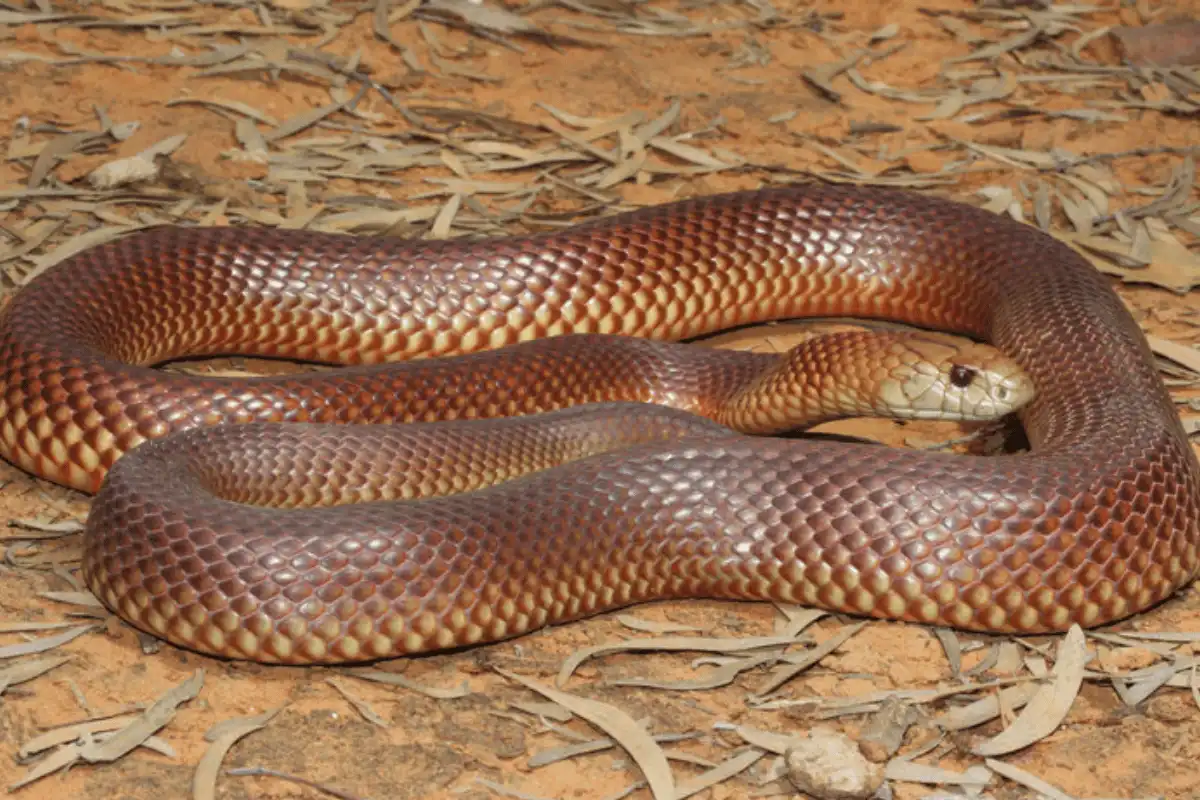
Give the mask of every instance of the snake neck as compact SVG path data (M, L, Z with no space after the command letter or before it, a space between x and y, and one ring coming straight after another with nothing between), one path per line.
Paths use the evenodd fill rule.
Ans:
M866 335L857 332L815 336L797 345L774 360L732 392L715 411L714 418L722 424L746 434L772 435L845 417L871 415L875 409L863 378L871 378L861 372ZM836 380L827 379L834 375L841 376Z

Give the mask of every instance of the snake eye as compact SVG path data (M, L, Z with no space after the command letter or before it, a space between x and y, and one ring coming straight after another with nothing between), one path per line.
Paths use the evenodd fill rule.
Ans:
M956 364L950 369L950 382L956 387L961 388L965 388L971 385L978 373L974 368Z

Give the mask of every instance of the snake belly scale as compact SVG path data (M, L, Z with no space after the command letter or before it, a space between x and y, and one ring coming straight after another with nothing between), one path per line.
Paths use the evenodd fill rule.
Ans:
M484 241L416 242L262 230L171 229L135 236L79 254L43 274L17 295L0 320L0 455L35 474L91 492L100 487L85 533L84 574L92 591L132 624L182 645L218 655L291 664L354 661L491 641L633 602L695 596L793 601L864 615L986 631L1032 633L1103 624L1154 606L1194 577L1200 564L1200 469L1138 327L1103 277L1073 252L1032 228L950 201L872 188L811 185L702 198L611 217L546 234ZM196 489L210 479L180 475L211 423L291 421L365 422L388 414L370 366L396 360L467 354L570 333L620 334L658 341L685 339L737 325L815 315L884 318L978 336L1013 356L1035 381L1039 395L1022 415L1032 452L984 459L838 443L746 437L704 426L657 437L465 494L412 501L285 509L248 506ZM232 381L166 374L145 366L169 358L233 352L359 365L310 377ZM315 425L310 438L277 457L288 470L352 470L370 443ZM503 378L521 413L542 409L541 395L570 392L571 338L562 340L566 359L542 370L513 367ZM453 396L433 391L401 416L415 420L490 414L457 408ZM616 371L603 401L652 401L673 390L664 367L661 385L626 386ZM263 426L208 429L232 461L257 442ZM189 427L186 437L139 444ZM146 458L117 458L137 445Z

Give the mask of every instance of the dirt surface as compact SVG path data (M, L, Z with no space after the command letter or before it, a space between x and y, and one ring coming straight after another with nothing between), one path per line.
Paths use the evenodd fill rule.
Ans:
M1185 289L1198 282L1196 191L1186 148L1196 146L1200 89L1193 72L1129 72L1104 29L1162 22L1198 9L1139 2L1045 18L1040 3L901 2L727 3L696 2L497 5L333 4L310 0L211 5L125 0L75 4L50 0L0 9L0 109L10 152L0 168L8 293L97 230L118 232L165 219L207 224L279 224L415 235L456 235L559 224L550 212L589 214L807 177L889 183L1019 212L1061 234L1137 240L1138 224L1157 224L1150 266L1101 262L1147 332L1198 354L1200 302ZM770 636L789 619L774 606L697 601L649 605L474 650L377 665L416 687L377 683L330 669L275 668L220 662L149 642L93 606L77 593L78 535L9 528L0 601L7 645L63 633L40 624L100 621L96 628L35 658L69 659L31 680L8 678L0 716L4 786L50 765L19 749L50 728L143 709L203 669L203 687L162 722L159 753L146 748L51 774L18 790L23 797L187 798L214 724L283 709L231 748L222 765L215 796L223 798L650 798L628 753L612 748L539 766L536 754L604 735L579 718L568 719L499 669L551 687L562 660L582 647L669 634L669 623L706 637ZM622 652L587 660L562 688L621 710L655 734L690 735L665 747L678 785L748 750L735 725L792 736L823 724L861 739L886 693L985 682L1054 665L1062 637L1044 637L1007 650L1001 637L939 636L919 626L823 617L804 627L792 654L848 632L844 643L758 702L753 696L780 661L748 666L727 685L690 691L615 685L624 679L693 680L750 653ZM1186 660L1200 653L1200 592L1192 586L1166 604L1109 632L1166 632L1166 640L1088 639L1094 670L1122 674L1165 664L1167 684L1132 698L1103 676L1089 675L1061 726L1001 760L1075 797L1200 797L1200 698ZM970 747L1004 728L1001 718L942 735L930 719L1000 689L991 687L920 704L899 753L955 774L985 763ZM89 500L0 464L0 516L50 525L85 517ZM1038 196L1038 181L1067 172L1038 159L1056 152L1064 161L1110 153L1088 164L1105 202L1090 233ZM597 163L554 175L554 163L479 175L459 141L516 141L541 154L566 142ZM956 426L853 421L828 428L901 446L929 446L971 433ZM789 793L772 753L695 797L727 798ZM116 188L90 183L95 170L182 133L186 139L143 161L154 174ZM622 159L615 135L664 116L673 140L635 164ZM541 186L528 215L493 216L499 181ZM1195 372L1164 360L1165 375L1187 419L1197 414ZM888 781L898 799L963 790L945 779ZM985 794L998 798L1035 796L1028 784L985 770ZM785 347L795 330L780 326L731 338L738 346ZM392 153L396 167L363 174L370 153ZM1025 42L970 60L955 59L1032 32ZM853 77L829 67L864 51ZM956 674L951 655L958 647L969 678ZM200 365L200 369L245 369L239 361ZM1118 215L1167 197L1165 208ZM990 653L1006 660L969 674ZM863 90L850 77L893 87ZM399 153L433 144L432 156ZM334 70L311 54L337 57ZM279 774L226 774L242 768Z

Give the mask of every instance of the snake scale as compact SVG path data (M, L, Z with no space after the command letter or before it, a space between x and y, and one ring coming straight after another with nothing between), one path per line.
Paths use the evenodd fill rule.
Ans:
M1031 227L949 200L875 188L799 185L688 200L528 236L474 241L416 241L248 229L168 229L131 236L68 258L19 291L0 321L0 454L30 472L97 494L85 533L84 576L100 600L133 624L183 646L222 656L283 663L350 662L487 642L639 601L700 596L797 602L850 613L981 631L1031 633L1105 624L1148 609L1194 578L1200 564L1200 469L1138 327L1102 275L1069 249ZM722 355L703 356L698 370L682 370L654 347L735 326L786 318L841 315L888 319L975 336L1010 354L1033 379L1038 395L1022 413L1031 451L987 458L822 441L745 436L686 412L620 402L654 403L723 373ZM383 362L461 354L399 414L412 421L556 410L550 415L396 426L278 425L269 421L364 422L390 415ZM242 352L349 365L317 375L235 381L165 373L147 366L173 357ZM447 492L460 466L448 439L483 459L474 491L395 502L344 502L405 496L395 475L410 469ZM496 348L507 355L487 388L457 372ZM544 458L559 465L500 482L510 460ZM597 448L572 454L560 442L584 440Z

